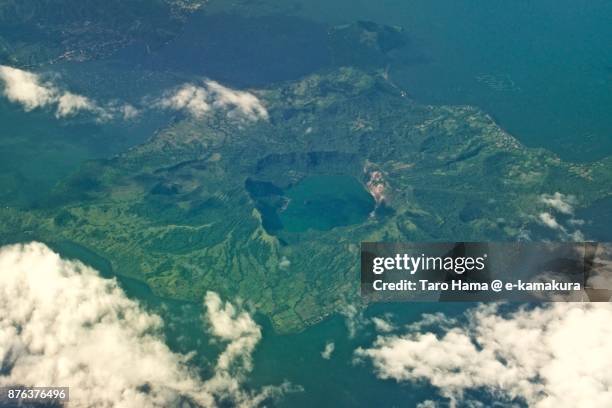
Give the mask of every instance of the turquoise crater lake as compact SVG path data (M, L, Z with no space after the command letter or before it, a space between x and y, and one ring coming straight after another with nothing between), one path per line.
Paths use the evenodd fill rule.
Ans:
M291 232L302 232L312 229L322 231L363 222L375 210L375 202L373 198L361 183L353 177L346 175L315 175L307 177L295 184L283 189L267 182L247 181L246 188L257 203L257 207L262 214L264 228L271 233L276 233L280 231Z

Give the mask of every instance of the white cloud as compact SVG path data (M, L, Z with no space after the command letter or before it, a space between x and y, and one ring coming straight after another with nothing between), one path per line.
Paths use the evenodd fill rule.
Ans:
M207 292L205 299L205 304L207 311L207 318L211 328L212 334L222 340L229 341L229 344L226 349L219 357L217 364L218 370L227 371L231 368L231 364L240 358L244 371L249 371L252 367L251 354L257 344L262 337L260 328L246 311L238 311L234 305L228 302L224 304L216 293L212 292Z
M288 270L291 265L291 261L285 256L283 256L280 261L279 264L279 268L283 270Z
M395 329L394 325L387 320L383 318L379 317L373 317L372 320L372 324L373 322L375 328L377 332L387 333L391 332Z
M576 227L584 224L584 220L571 218L565 222L566 226L562 225L552 213L561 214L560 219L566 219L574 214L574 207L577 201L575 196L567 195L557 192L551 194L543 194L539 197L539 201L547 206L547 211L541 212L538 216L539 221L546 226L559 232L559 239L563 240L580 241L586 241L585 235L578 229L571 231L572 227Z
M52 103L56 100L55 89L49 84L42 83L38 75L25 71L7 66L0 65L0 78L4 83L4 95L12 102L21 104L24 108L27 111L46 106Z
M218 294L212 292L208 292L205 297L205 304L208 311L207 318L211 325L212 334L224 340L235 340L244 337L254 337L258 341L261 337L260 328L246 311L240 311L232 304L227 301L224 305Z
M431 400L426 400L424 401L423 401L418 404L417 404L416 408L436 408L439 406L435 401Z
M442 396L448 398L453 406L465 402L465 391L483 389L489 391L495 400L522 398L530 406L541 408L557 408L587 406L595 408L612 406L612 371L608 370L612 362L612 305L606 303L600 304L553 303L546 306L519 310L509 314L502 314L496 306L481 306L469 312L466 324L458 324L439 335L429 332L410 331L402 335L379 336L370 348L356 350L356 357L371 360L378 377L402 382L426 380L439 389Z
M219 357L214 376L207 380L201 379L188 365L189 356L173 352L165 344L161 331L163 323L159 317L142 309L138 303L127 298L115 280L103 279L92 269L76 261L63 260L42 243L0 247L0 381L0 385L13 384L71 386L71 400L77 406L162 407L182 406L187 400L203 406L215 406L221 399L237 406L255 406L288 390L290 386L266 387L256 392L244 391L242 382L252 366L250 354L261 337L260 329L246 312L239 311L227 302L223 307L219 297L211 292L205 298L213 335L229 343Z
M50 81L46 81L38 74L0 64L0 82L4 84L3 94L10 102L21 104L26 112L39 108L54 108L56 118L62 118L74 116L82 112L87 112L95 116L97 121L105 121L117 118L128 120L135 118L140 114L139 110L130 104L113 102L104 104L100 104L88 97L70 92L62 89ZM268 113L262 102L252 93L231 89L211 80L206 80L200 85L190 83L184 84L173 90L164 93L163 97L153 101L153 107L164 109L184 111L196 118L201 118L214 109L226 112L229 118L254 120L268 120Z
M124 104L118 109L121 113L124 120L128 120L136 118L140 113L140 111L132 105L130 104Z
M543 224L552 229L560 230L562 228L560 224L557 221L554 216L547 212L543 212L539 214L539 219Z
M86 111L95 112L98 108L89 98L79 95L68 92L64 92L57 100L57 106L56 117L63 117L72 116L81 111Z
M259 99L254 95L250 93L242 91L238 91L225 87L214 81L208 80L205 83L209 90L213 95L213 105L230 110L230 114L237 114L244 115L254 120L259 118L264 119L268 119L268 113L267 111Z
M252 353L262 336L260 328L247 312L228 302L223 303L220 297L214 292L208 292L205 297L204 303L207 310L206 317L213 335L219 339L228 343L225 349L218 358L214 376L206 382L205 389L221 401L230 402L232 406L247 407L256 406L268 399L277 397L286 392L300 390L286 382L280 386L267 386L257 392L248 392L242 389L242 383L252 368Z
M358 331L362 329L367 322L363 314L363 310L352 304L346 304L340 306L339 313L344 316L347 329L349 337L354 338Z
M93 114L99 122L112 119L118 114L124 119L131 119L137 115L137 110L132 106L128 104L118 107L109 104L103 107L88 97L63 90L48 81L44 81L40 75L8 66L0 65L0 80L4 85L3 95L10 101L22 105L25 111L29 111L39 108L51 107L55 109L55 117L62 118L74 116L81 112L87 112Z
M268 112L258 98L254 95L248 92L234 90L221 85L214 81L206 80L202 86L190 83L184 84L175 90L168 92L154 104L163 109L183 110L197 118L201 118L214 108L227 111L228 116L238 118L244 118L252 120L262 119L267 120L268 116Z
M538 218L540 222L549 228L559 231L559 238L563 240L568 240L576 242L586 241L585 235L578 229L571 231L567 228L560 224L555 217L551 214L547 212L543 212L539 214ZM570 219L569 223L568 221L569 226L581 225L581 220Z
M35 243L4 247L0 251L0 360L5 362L0 384L51 385L71 387L71 399L83 406L163 407L177 403L181 395L204 405L212 405L212 395L201 391L200 380L187 368L185 356L174 353L163 343L160 331L163 323L160 318L142 310L136 302L129 300L114 281L100 278L95 271L77 262L63 260L44 245ZM148 393L140 391L142 387L150 388Z
M540 201L547 205L564 214L569 215L573 214L574 210L573 206L576 201L575 197L570 195L565 195L559 192L555 192L554 194L542 194L540 197Z
M173 92L171 92L158 101L158 106L164 108L176 110L185 110L198 119L210 110L210 106L208 102L208 93L206 89L192 84L185 84Z
M409 330L414 331L420 331L427 328L436 327L446 330L457 324L457 319L449 317L443 313L439 312L434 313L425 313L421 315L421 320L412 323L405 327Z
M322 358L328 360L330 359L335 349L335 343L333 342L327 342L325 346L323 351L321 353Z

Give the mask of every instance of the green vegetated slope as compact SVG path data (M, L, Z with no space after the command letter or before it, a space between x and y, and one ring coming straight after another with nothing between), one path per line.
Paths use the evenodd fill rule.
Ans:
M257 92L271 114L268 120L253 121L230 116L220 111L199 120L185 118L154 136L150 141L111 160L92 162L60 186L37 210L1 209L0 231L5 240L34 238L50 242L70 241L90 249L109 260L116 273L143 280L160 296L199 300L208 289L248 300L271 319L278 332L297 331L340 309L345 303L358 301L359 275L359 243L365 241L512 240L537 228L536 216L545 209L539 195L556 191L577 196L577 206L585 206L608 195L612 172L610 160L584 165L565 163L547 151L526 148L497 126L488 115L473 107L424 106L413 102L379 75L343 67ZM351 177L364 189L382 185L383 203L358 223L327 228L283 229L281 214L292 204L285 193L305 178L325 175Z

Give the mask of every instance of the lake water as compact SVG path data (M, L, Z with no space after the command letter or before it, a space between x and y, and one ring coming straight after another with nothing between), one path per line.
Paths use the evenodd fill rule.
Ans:
M285 209L279 214L284 229L290 232L301 232L309 229L328 230L338 226L350 225L365 221L375 207L374 199L356 179L350 176L335 175L317 176L309 176L286 191L288 202Z
M361 183L352 176L344 175L313 175L306 177L295 184L283 189L269 182L264 182L248 179L245 185L261 214L263 226L269 233L276 234L281 231L290 232L303 232L310 229L324 231L337 227L355 224L365 221L375 208L375 202L373 198Z

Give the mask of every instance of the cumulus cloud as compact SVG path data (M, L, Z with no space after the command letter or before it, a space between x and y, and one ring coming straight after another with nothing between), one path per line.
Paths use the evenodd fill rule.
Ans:
M121 113L122 116L124 120L128 120L136 118L140 113L140 111L132 105L130 104L122 104L118 109Z
M582 231L576 228L584 224L584 220L573 218L575 207L577 201L575 196L563 194L559 192L551 194L542 194L539 198L539 202L543 204L547 207L545 211L539 213L537 218L540 223L551 229L558 231L559 238L563 240L582 241L586 239Z
M333 342L327 342L325 346L323 351L321 353L322 358L328 360L330 359L335 349L335 343Z
M445 313L438 312L434 313L425 313L421 315L421 319L408 325L407 328L412 331L420 331L424 329L435 327L440 328L446 330L450 329L452 326L457 324L457 320L444 314Z
M16 68L0 65L0 81L4 86L3 94L9 101L22 105L25 111L29 111L39 108L51 107L55 109L55 117L62 118L74 116L81 112L87 112L94 115L100 121L108 120L118 115L126 119L135 117L136 110L129 104L118 106L109 105L103 107L88 97L63 90L51 82L43 80L40 75Z
M90 113L99 121L105 121L117 118L128 120L135 118L140 114L140 110L130 104L114 102L101 104L88 97L70 92L62 89L52 82L44 79L41 75L16 68L0 65L0 81L3 85L3 94L9 101L22 105L25 111L29 111L39 108L51 108L55 110L55 117L60 118L72 117L82 112ZM220 110L226 112L228 117L237 119L258 120L268 120L268 113L262 102L253 94L249 92L231 89L211 80L206 80L199 84L187 83L164 93L163 97L153 100L153 108L184 111L196 118L201 118L213 110Z
M206 80L202 85L192 84L185 84L174 90L166 93L162 98L157 101L155 105L165 109L182 110L197 118L201 118L214 108L226 111L228 116L236 118L244 118L252 120L267 119L268 113L261 101L254 95L248 92L234 90L226 87L214 81Z
M556 229L558 230L562 228L560 224L557 221L554 216L547 212L543 212L539 214L539 219L543 224L552 229Z
M571 231L570 227L574 226L578 225L578 226L582 225L582 220L578 220L572 219L568 221L569 226L567 227L563 226L557 219L555 216L547 212L543 212L538 215L538 219L542 224L551 229L555 230L559 232L559 238L563 240L568 240L580 242L587 240L582 231L578 229Z
M384 333L388 333L394 331L395 329L394 325L387 320L387 319L380 317L373 317L372 319L372 323L373 323L376 330L376 331Z
M352 338L356 336L357 332L365 326L367 322L363 314L363 309L359 308L353 304L346 303L340 307L339 312L345 319L345 323L348 333L349 337Z
M47 106L55 101L57 97L54 88L48 84L43 84L38 76L32 73L0 64L0 78L4 83L4 95L12 102L21 104L27 112L39 107Z
M574 196L569 195L565 195L559 192L555 192L554 194L542 194L540 197L540 201L547 205L564 214L571 215L574 211L573 205L575 204L576 200Z
M73 116L80 111L94 111L94 112L98 109L95 105L89 98L79 95L68 92L64 92L57 100L57 108L56 115L59 117Z
M235 114L244 115L252 119L267 119L268 115L267 111L258 98L254 95L248 92L238 91L225 87L214 81L208 81L204 82L213 96L213 105L219 107L229 110L230 114Z
M277 397L288 391L295 391L299 389L287 383L277 386L267 386L257 392L250 392L243 390L242 383L252 368L252 353L262 336L260 328L247 312L228 302L224 303L215 292L207 292L204 302L207 310L206 319L209 323L212 334L219 339L228 343L225 349L218 358L216 365L215 374L205 385L206 390L217 397L220 402L230 403L234 406L247 407L256 406L268 399Z
M431 400L426 400L417 404L416 408L437 408L440 406L435 401Z
M466 391L487 390L497 401L522 399L530 406L541 408L587 406L596 408L612 406L612 372L608 369L612 361L612 304L553 303L542 307L523 308L510 313L502 313L497 306L480 306L468 313L464 322L459 323L439 334L410 330L402 335L379 336L369 348L356 349L357 358L370 360L378 377L403 382L427 381L439 389L442 396L449 399L452 406L467 403Z
M280 261L279 264L279 268L283 270L287 270L291 265L291 261L285 256L283 256Z
M193 116L198 118L201 117L211 109L208 100L208 94L205 88L190 84L185 84L173 92L169 92L163 98L158 101L158 106L164 108L176 110L185 110Z
M229 343L219 357L213 377L204 381L188 365L189 356L173 352L165 345L162 333L163 322L159 317L146 311L135 301L128 299L115 280L101 278L96 271L76 261L63 260L42 243L0 247L0 385L20 384L29 386L40 385L71 386L71 401L77 406L165 407L180 406L215 406L221 399L237 406L254 406L289 389L288 385L264 388L256 392L242 390L244 376L251 368L250 354L261 337L260 329L246 312L239 311L229 303L223 305L217 294L209 293L205 300L213 335Z
M145 312L133 301L129 300L114 281L100 278L95 271L77 262L65 261L42 244L10 246L0 249L0 359L3 363L0 380L3 385L15 384L71 386L71 399L81 406L123 406L127 407L166 406L178 403L183 397L204 405L212 405L212 396L200 391L201 385L196 376L187 368L186 357L170 351L161 338L162 321L159 317Z

